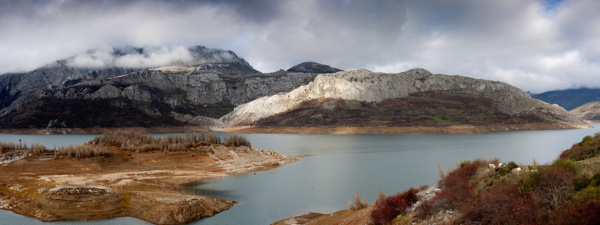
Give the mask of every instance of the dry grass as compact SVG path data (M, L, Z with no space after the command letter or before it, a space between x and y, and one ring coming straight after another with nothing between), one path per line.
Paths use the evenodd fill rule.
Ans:
M224 145L238 147L242 146L246 146L251 147L251 145L249 141L243 136L237 135L238 134L233 134L227 137L224 137Z
M109 156L112 154L105 147L99 146L80 145L78 146L69 146L60 148L54 152L54 159L59 159L61 156L73 158L79 158L102 157Z
M441 179L444 179L445 177L444 171L442 166L440 162L438 160L437 164L438 168L438 172Z
M0 141L0 153L4 150L25 150L29 148L26 143L19 141L19 143L17 144L13 142L4 142Z
M190 133L170 135L163 137L155 137L137 132L119 130L114 132L104 134L96 137L86 144L77 146L70 146L52 149L48 149L43 145L35 143L28 147L23 141L16 144L12 142L0 142L0 153L6 151L25 150L27 157L42 155L52 155L54 159L59 159L65 157L81 158L110 156L111 154L108 148L113 147L123 151L138 152L146 152L160 150L164 152L185 151L189 151L198 146L220 144L237 147L242 146L251 146L250 142L244 137L239 135L232 135L225 138L224 142L221 141L221 137L214 133Z
M220 137L214 133L190 133L170 135L166 137L154 137L136 132L119 130L114 132L101 135L95 138L87 144L94 145L99 145L114 146L127 151L142 152L160 150L165 152L176 151L186 151L198 145L206 145L221 144L222 142ZM242 136L231 135L235 137L226 138L226 145L237 146L250 146L250 142Z
M351 210L357 210L362 209L368 207L368 202L366 198L362 198L362 202L361 199L361 197L359 192L357 188L355 186L355 190L353 194L354 200L354 202L350 201L349 200L348 207Z

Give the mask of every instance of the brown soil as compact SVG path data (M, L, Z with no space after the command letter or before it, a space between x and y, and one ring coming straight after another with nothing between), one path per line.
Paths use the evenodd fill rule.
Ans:
M369 224L369 216L373 206L371 206L358 210L343 210L330 214L323 214L311 212L300 216L296 216L280 220L272 224L273 225L309 224L314 225L342 225L340 224L349 225L360 225Z
M189 152L164 152L133 153L114 150L112 156L77 159L67 158L53 160L51 155L30 157L0 165L1 170L0 177L0 209L6 209L21 214L35 217L43 221L76 220L89 220L128 216L135 217L156 224L177 224L186 223L209 216L232 207L235 202L230 200L184 193L180 191L182 185L192 182L235 174L268 170L299 159L282 155L275 152L265 151L249 147L227 147L220 144L210 146L200 146Z
M537 130L560 129L567 129L590 128L592 126L579 127L565 124L551 123L529 123L527 124L509 124L487 125L461 125L439 126L406 126L384 127L354 127L350 126L334 127L236 127L226 131L230 133L250 133L303 134L397 134L406 133L417 134L440 133L451 133L456 134L465 133L481 133L497 131L522 130Z

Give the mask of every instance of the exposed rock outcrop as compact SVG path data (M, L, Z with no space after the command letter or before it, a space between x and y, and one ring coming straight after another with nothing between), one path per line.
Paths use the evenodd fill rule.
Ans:
M179 126L183 124L213 126L215 122L205 118L218 118L233 110L235 106L262 97L290 91L313 80L317 75L314 71L318 70L337 71L337 69L315 63L304 63L295 67L300 72L289 72L283 71L264 74L253 69L250 64L230 51L197 46L187 49L190 58L154 67L149 66L132 68L109 67L121 64L113 62L125 56L146 57L145 49L137 48L128 48L112 49L111 55L115 60L106 62L104 67L85 68L75 66L75 62L82 57L95 58L99 50L91 51L57 62L28 73L0 75L0 124L5 128L47 127L48 123L63 124L67 127L148 126ZM112 111L111 119L99 115L86 113L86 109L103 108ZM123 114L138 114L141 120L132 120ZM75 105L78 107L71 107L64 104ZM158 118L166 115L169 118ZM107 124L107 120L114 121ZM81 117L87 114L88 118Z
M549 104L533 99L525 92L515 87L501 82L477 79L461 76L451 76L440 74L433 74L423 69L413 69L402 73L394 74L376 73L363 69L356 69L330 74L318 75L314 81L287 93L282 93L272 96L264 97L236 107L234 111L220 118L226 123L233 126L246 125L251 125L258 120L289 111L306 101L318 99L340 99L371 103L380 103L387 100L405 98L417 93L424 93L431 92L453 94L474 98L491 100L494 108L500 112L510 116L534 116L546 122L568 124L574 127L587 127L588 125L558 106Z

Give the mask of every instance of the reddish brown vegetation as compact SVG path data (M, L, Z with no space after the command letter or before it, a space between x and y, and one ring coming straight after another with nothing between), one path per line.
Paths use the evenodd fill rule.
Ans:
M394 218L403 213L406 213L407 209L413 204L418 201L417 194L416 196L417 190L412 188L407 191L403 193L393 196L389 196L382 199L378 199L375 204L370 216L372 221L376 224L390 224Z
M538 116L530 114L509 115L498 110L493 100L470 95L436 92L424 92L413 94L405 98L389 99L379 103L338 99L317 99L303 102L293 110L259 120L252 125L262 127L303 127L326 126L385 126L389 127L398 126L443 126L463 124L479 125L496 124L509 124L542 123L547 121Z
M574 144L571 148L562 152L559 158L566 158L574 160L581 160L597 156L600 152L600 134L595 134L594 137L590 136L584 137L582 141L578 144Z
M442 191L433 198L420 204L415 210L417 218L423 219L432 215L442 210L449 209L463 209L471 203L474 199L474 192L471 187L470 181L477 171L480 166L489 165L483 161L477 160L472 162L463 163L460 169L455 170L446 175L444 179L440 180L439 185Z
M488 162L478 160L471 163L466 163L460 168L450 173L438 183L442 190L435 197L419 205L415 210L415 217L419 219L425 219L434 215L443 210L450 210L462 215L459 222L463 224L598 224L600 213L600 196L588 193L600 193L600 174L596 174L599 180L584 178L575 179L575 173L568 162L557 162L549 166L541 166L535 170L524 172L523 177L514 175L518 178L511 182L496 182L488 189L476 191L475 187L482 179L475 176L479 171L487 169ZM488 177L498 178L509 174L501 169L495 169ZM578 183L577 190L574 183Z

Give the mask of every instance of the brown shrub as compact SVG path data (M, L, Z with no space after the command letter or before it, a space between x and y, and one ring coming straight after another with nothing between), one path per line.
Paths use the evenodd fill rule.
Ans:
M581 160L589 158L596 156L600 153L600 133L594 135L594 137L590 136L584 137L581 142L575 144L569 149L564 151L560 154L559 158L568 158L574 160Z
M112 155L106 148L99 146L95 146L85 145L73 146L71 145L66 147L62 147L54 151L53 159L60 159L61 156L72 158L81 158L100 157L104 157Z
M532 193L535 196L541 199L544 203L548 205L553 209L557 207L569 198L574 191L573 173L564 169L556 167L549 167L551 168L541 171L540 172L540 177L537 185L533 188Z
M504 186L497 187L485 193L474 202L465 212L464 216L465 220L465 224L510 224L514 222L529 224L535 224L537 216L534 216L538 213L529 198L521 193L516 185Z
M417 218L424 219L435 214L441 210L447 209L450 210L461 210L470 205L475 199L475 195L470 183L471 178L475 175L477 171L480 167L487 166L487 162L479 160L476 160L472 162L466 161L460 164L460 168L448 173L443 179L437 182L441 189L433 198L422 203L415 209L415 215Z
M351 210L357 210L368 207L368 203L365 197L361 201L361 197L359 192L357 188L355 186L355 190L353 194L354 200L354 202L350 201L349 200L348 208Z
M206 133L201 133L199 138L201 142L202 141L205 142L212 144L221 144L221 137L216 134L212 132L204 132Z
M110 133L104 134L95 138L87 144L94 145L100 145L115 146L123 150L135 152L141 152L159 150L166 151L185 151L198 145L215 144L221 144L221 138L214 133L196 133L172 134L161 138L130 131L124 131L120 130ZM242 137L235 137L229 141L229 145L236 146L244 145L249 146L249 142Z
M376 224L390 224L398 215L406 213L407 209L411 206L418 201L417 192L413 187L407 191L403 193L393 196L386 197L382 200L378 199L375 204L374 208L371 212L370 217L372 222Z
M594 198L581 203L577 203L569 202L561 206L552 214L548 224L562 224L570 225L568 224L579 225L593 225L600 224L600 199Z
M225 137L224 138L224 145L238 147L242 146L246 146L251 147L251 143L243 136L235 134L232 134L232 135Z

